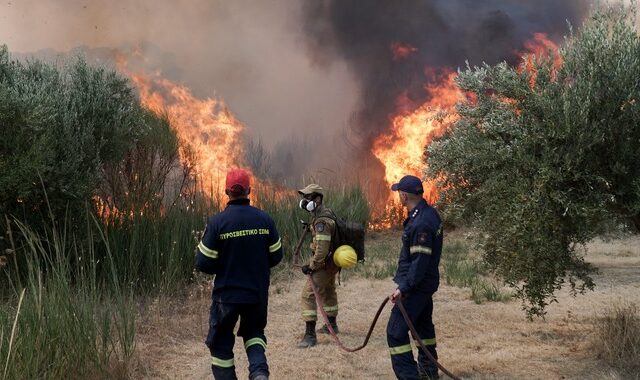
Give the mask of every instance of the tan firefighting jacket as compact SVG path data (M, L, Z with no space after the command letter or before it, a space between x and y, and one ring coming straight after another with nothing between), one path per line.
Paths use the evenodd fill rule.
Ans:
M313 213L314 216L310 224L310 227L312 235L311 247L312 255L310 265L311 270L317 270L325 267L325 261L330 252L331 239L334 235L335 229L336 228L334 219L330 217L334 213L328 208L321 205Z

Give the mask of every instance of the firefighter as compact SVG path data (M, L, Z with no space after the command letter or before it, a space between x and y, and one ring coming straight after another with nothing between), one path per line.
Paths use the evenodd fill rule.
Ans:
M300 207L313 215L309 225L312 235L311 249L312 255L309 264L302 266L302 272L306 275L311 275L312 280L318 289L321 300L330 323L335 333L339 333L336 319L338 312L338 302L335 284L337 269L329 256L332 237L336 229L335 216L332 210L323 205L323 188L316 184L310 184L297 192L302 196ZM305 333L302 339L298 344L298 348L307 348L316 345L317 341L315 326L318 316L316 301L311 285L307 280L301 295L302 305L302 316L306 326ZM326 325L318 331L324 333L330 333Z
M230 197L226 207L222 212L209 218L203 237L197 248L196 268L204 273L215 274L210 313L209 328L206 344L211 352L213 378L218 379L236 379L233 349L235 340L234 329L239 318L240 324L237 335L242 337L249 363L249 379L260 380L268 379L269 371L265 353L267 342L264 332L267 320L268 291L270 279L270 268L278 264L283 256L281 240L273 220L267 213L251 205L248 196L251 192L249 175L244 170L236 169L227 172L225 193Z
M441 255L443 240L442 222L438 212L422 198L423 190L421 179L408 175L392 186L392 191L397 191L400 202L408 211L408 216L404 222L404 228L402 238L402 246L394 281L398 286L390 297L392 303L402 302L422 341L432 356L437 360L435 329L432 320L433 302L432 297L439 287L439 272L438 267ZM387 337L393 370L398 379L439 379L437 366L419 349L417 365L413 355L408 326L396 304L392 309L387 328Z

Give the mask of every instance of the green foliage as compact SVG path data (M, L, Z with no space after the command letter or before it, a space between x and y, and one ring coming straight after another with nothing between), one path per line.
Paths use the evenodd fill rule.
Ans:
M96 247L98 257L105 257L108 253L112 256L113 264L117 269L117 282L131 287L138 293L149 294L166 294L182 289L192 278L195 250L206 221L205 211L174 207L166 215L145 214L105 224L103 228L108 240L109 252L104 251L107 246ZM108 274L104 261L97 268L101 274Z
M496 302L507 302L512 299L512 294L509 292L505 292L499 284L495 281L488 280L484 279L481 279L472 284L471 289L472 292L471 297L475 303L480 304L485 301Z
M570 132L575 134L577 145L582 147L582 157L575 163L580 171L591 175L591 181L587 185L593 188L592 192L596 194L589 204L599 200L612 214L624 218L629 218L640 232L640 167L637 163L640 150L640 80L640 37L638 33L637 14L635 4L630 8L620 7L610 8L595 14L592 20L577 37L571 39L563 52L565 62L558 80L565 82L562 95L564 116Z
M8 287L2 289L3 301L0 305L0 375L3 379L43 378L125 378L127 363L133 353L135 333L135 309L130 297L117 281L118 274L110 255L106 256L104 262L99 261L93 245L85 246L77 244L70 229L60 230L53 224L48 224L45 239L23 223L15 221L16 229L12 234L11 241L23 241L28 249L21 250L24 278L8 277ZM104 245L108 253L106 243L95 230L96 224L89 225L86 235L96 239L96 246ZM107 275L99 279L100 271Z
M392 277L396 272L401 244L400 231L394 231L392 235L382 232L370 232L365 241L366 259L365 263L358 263L355 268L341 271L341 278L347 280L353 275L365 278L384 279Z
M482 262L470 251L468 243L458 238L453 238L444 247L441 261L443 278L447 284L459 287L471 288L471 297L478 305L485 301L502 302L507 302L512 298L512 294L503 290L488 274Z
M110 248L119 269L119 280L137 289L166 290L188 281L192 269L193 231L201 226L207 204L192 204L194 182L190 166L180 162L180 154L188 158L191 153L182 148L166 117L156 115L141 106L128 80L105 68L89 66L79 57L63 68L38 61L23 63L10 60L6 47L0 47L0 207L0 232L9 231L12 227L5 216L13 216L42 236L45 251L69 252L70 247L51 247L45 232L51 223L59 229L70 231L76 239L73 243L96 254L98 276L107 276L105 248ZM110 239L108 245L96 244L84 234L92 213L86 208L95 210ZM18 264L24 264L24 251L30 250L26 242L14 241L10 258ZM13 265L14 276L25 275L23 265ZM0 249L9 248L9 241L1 235Z
M462 90L470 94L468 101L458 105L459 120L449 132L432 144L427 150L429 174L441 180L440 187L445 189L442 201L455 213L477 225L485 264L516 290L516 296L522 299L529 317L543 315L549 302L555 301L553 293L568 281L573 292L582 292L594 286L591 276L595 269L583 260L577 249L601 230L604 222L618 217L637 220L640 201L640 167L637 162L640 145L640 39L636 31L635 12L622 7L608 8L596 13L585 25L579 34L570 36L561 52L564 63L556 69L553 57L538 57L517 69L504 64L469 68L459 74L457 81Z
M127 81L112 71L87 65L81 58L61 69L38 61L23 63L10 60L6 47L2 45L0 53L0 214L14 215L21 220L35 223L50 211L57 215L83 215L84 202L91 198L100 181L100 170L102 164L119 160L127 149L128 142L136 137L141 123L139 103Z

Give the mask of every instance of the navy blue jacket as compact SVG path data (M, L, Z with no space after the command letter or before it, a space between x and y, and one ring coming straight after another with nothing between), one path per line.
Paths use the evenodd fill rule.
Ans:
M443 240L442 222L437 211L423 200L410 211L408 217L404 222L404 229L402 239L403 243L398 263L398 268L394 277L394 281L403 295L410 293L434 293L439 285L439 263L441 255Z
M228 202L227 207L222 212L209 218L202 240L197 248L196 263L196 269L209 274L215 274L214 287L211 297L218 302L241 303L258 303L267 301L270 278L270 268L278 264L283 256L281 240L272 218L265 212L250 205L248 199L241 199Z

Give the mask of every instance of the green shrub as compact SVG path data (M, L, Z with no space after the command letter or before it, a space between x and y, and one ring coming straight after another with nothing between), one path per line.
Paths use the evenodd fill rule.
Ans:
M453 240L455 241L445 243L441 260L441 264L443 269L443 276L446 284L461 287L470 287L476 282L480 272L480 264L478 260L470 257L468 245L460 240Z
M32 226L47 218L50 211L60 220L64 215L71 220L84 215L85 201L90 201L101 180L101 169L103 164L119 160L127 149L129 142L137 137L142 126L141 108L135 95L127 80L108 70L87 65L84 60L78 59L62 69L36 60L25 63L10 60L6 46L0 46L0 214L13 215Z
M435 140L426 153L430 176L441 179L442 201L456 214L475 224L480 232L476 237L482 245L483 260L490 269L514 289L529 317L544 315L546 306L555 300L554 292L567 283L574 294L593 289L593 266L585 262L579 248L602 230L603 222L618 219L640 221L640 167L637 162L640 145L640 96L640 38L637 31L635 8L616 6L596 12L578 33L570 36L560 53L563 63L558 68L553 57L536 57L528 67L515 68L503 63L494 66L470 67L458 74L457 82L462 90L470 94L468 100L458 105L459 121L443 137Z
M471 289L471 297L478 305L485 301L500 302L506 302L512 298L511 293L503 291L501 286L498 285L494 279L487 275L487 270L479 259L473 256L468 244L464 240L458 239L453 239L445 244L441 262L442 268L442 274L446 284Z
M202 219L211 202L195 202L195 182L190 165L181 163L180 156L190 157L189 151L182 147L166 116L154 114L142 107L128 80L105 68L90 66L80 57L61 67L39 61L19 62L10 60L6 47L0 47L0 199L0 249L4 251L10 244L4 234L12 227L7 216L11 216L30 227L42 238L46 252L70 252L71 247L52 247L46 236L49 223L72 234L82 249L95 251L98 275L109 276L109 270L103 270L106 256L105 246L84 235L90 214L87 209L96 211L107 235L120 280L136 289L167 290L185 283L190 277L193 253L193 232L203 226ZM15 276L24 276L21 250L30 249L25 242L13 241L15 254L8 257L17 263L11 266Z
M471 284L471 290L472 292L471 297L475 303L480 304L485 301L496 302L507 302L512 298L512 294L509 292L503 291L501 286L500 286L494 281L483 278L479 278Z
M366 260L364 263L358 263L354 269L350 270L343 270L341 275L343 279L347 280L352 276L356 276L366 278L383 279L392 278L396 271L401 244L400 233L398 230L397 234L392 237L386 233L374 232L370 232L365 240Z

